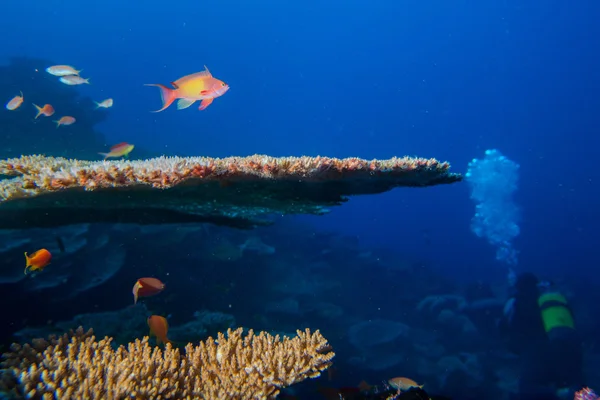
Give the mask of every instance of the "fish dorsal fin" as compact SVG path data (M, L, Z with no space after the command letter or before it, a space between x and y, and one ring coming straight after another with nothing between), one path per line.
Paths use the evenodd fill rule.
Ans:
M125 146L128 144L125 142L123 142L112 146L111 148L110 146L110 150L114 150L121 147Z
M177 109L180 110L185 109L191 106L196 100L192 99L191 99L181 98L183 99L179 99L177 103Z
M175 82L171 82L171 84L174 88L175 89L179 89L179 85Z
M203 77L212 78L212 75L206 66L204 66L205 70L197 73L196 76L199 77Z

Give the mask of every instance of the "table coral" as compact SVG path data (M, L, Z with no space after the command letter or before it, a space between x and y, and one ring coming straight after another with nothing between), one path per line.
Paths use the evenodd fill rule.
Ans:
M164 350L150 347L147 338L113 349L110 337L100 340L80 334L73 336L66 346L64 341L47 347L43 352L32 355L28 352L15 352L8 358L10 369L17 379L15 392L30 398L93 399L147 399L151 398L174 399L216 398L259 399L275 398L282 388L307 379L317 377L330 366L334 355L326 340L319 332L298 331L295 338L272 336L263 332L256 336L251 329L245 337L240 329L234 330L229 329L226 335L220 333L216 339L210 338L196 345L188 344L183 355L168 344Z
M356 158L341 159L322 157L274 157L255 155L247 157L212 158L202 157L163 157L146 160L126 161L99 161L95 162L38 156L28 156L0 161L0 175L15 176L10 179L0 180L0 221L5 228L16 227L53 226L86 222L127 222L156 224L163 223L204 222L249 228L270 222L258 217L273 214L324 214L328 206L340 205L350 195L382 193L398 186L421 187L460 181L463 176L449 172L450 164L432 159L403 157L386 160L367 160Z

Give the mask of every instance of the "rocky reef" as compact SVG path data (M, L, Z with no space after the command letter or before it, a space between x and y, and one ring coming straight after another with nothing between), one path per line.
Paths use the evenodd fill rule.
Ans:
M269 224L268 214L324 214L327 207L341 204L351 195L382 193L398 186L419 187L457 182L462 179L462 175L449 172L450 164L436 160L405 157L386 160L366 160L357 158L295 157L276 158L256 155L248 157L232 157L221 159L202 157L165 157L133 161L105 161L95 162L38 156L28 156L0 161L0 174L14 177L0 181L0 224L5 228L47 227L80 223L123 222L146 224L205 222L241 228L248 228Z

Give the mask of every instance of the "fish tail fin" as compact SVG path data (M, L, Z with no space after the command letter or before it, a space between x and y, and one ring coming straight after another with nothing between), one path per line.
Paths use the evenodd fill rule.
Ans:
M34 103L32 103L37 110L37 114L35 118L36 120L41 114L42 116L43 111L42 107L40 107Z
M87 84L92 84L90 82L90 78L86 78L88 79L84 79L84 83Z
M80 73L84 70L82 69L80 70L75 70L76 74L79 75L80 75Z
M101 108L100 107L100 103L95 101L94 100L95 105L95 109Z
M105 161L108 157L109 155L109 153L105 153L99 152L98 154L102 155L104 158Z
M56 121L52 121L57 124L56 128L58 129L59 128L61 124L59 120L54 120Z
M28 269L31 265L31 262L28 256L27 252L24 252L25 257L26 261L25 274L27 273L27 267Z
M20 95L22 99L24 96L23 97L23 93L24 92L20 91Z
M161 109L151 112L161 112L167 108L173 103L176 98L177 91L169 88L161 84L145 84L145 86L154 86L159 88L161 93L161 98L163 105Z

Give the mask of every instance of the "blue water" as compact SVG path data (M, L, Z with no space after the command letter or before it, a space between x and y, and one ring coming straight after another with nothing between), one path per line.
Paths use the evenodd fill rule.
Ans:
M276 1L164 1L128 2L108 0L98 2L33 0L0 4L0 61L19 56L37 58L81 68L92 84L77 87L77 91L96 100L113 97L115 104L97 130L104 134L107 146L124 141L158 154L217 157L254 154L381 158L409 155L450 161L454 172L465 173L472 158L482 158L486 149L495 148L520 165L519 185L513 200L521 209L520 234L513 243L520 255L515 270L597 284L600 169L597 160L600 126L600 56L600 3L591 1L505 0L495 2L378 0L370 2L344 0L288 2ZM323 217L288 217L289 222L308 223L316 232L335 232L357 237L361 249L391 248L458 282L481 281L500 282L506 277L507 265L495 259L495 248L473 234L470 225L474 210L467 184L417 189L401 188L385 194L355 198ZM159 114L149 113L160 107L159 91L143 83L168 83L205 67L232 88L203 112L194 107L178 112L174 106ZM23 154L45 152L33 142L31 149L22 149ZM345 273L345 265L338 265L340 275ZM388 302L397 301L391 293Z

